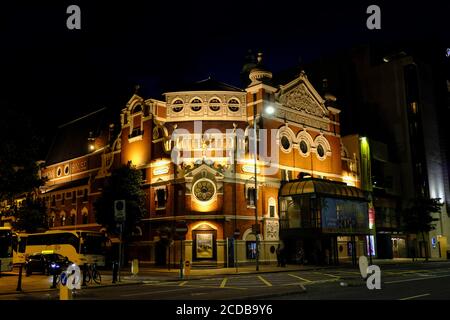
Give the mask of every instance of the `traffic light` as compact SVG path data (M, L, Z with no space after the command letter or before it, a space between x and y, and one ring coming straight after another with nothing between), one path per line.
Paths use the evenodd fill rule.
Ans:
M122 222L126 220L125 200L115 200L114 203L114 209L115 221L118 222Z

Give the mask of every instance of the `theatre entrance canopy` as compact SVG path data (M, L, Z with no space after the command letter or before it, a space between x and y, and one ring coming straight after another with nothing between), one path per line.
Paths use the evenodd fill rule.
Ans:
M362 235L369 234L368 207L368 198L364 191L354 187L348 186L344 183L326 180L312 178L293 181L287 183L282 186L279 193L280 216L280 231L291 234L294 232L298 234L318 233L334 235Z

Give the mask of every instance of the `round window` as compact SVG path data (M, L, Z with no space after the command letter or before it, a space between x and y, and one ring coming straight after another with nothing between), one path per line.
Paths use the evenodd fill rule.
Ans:
M67 166L69 165L65 166L64 170L64 174L67 175L69 174L69 166Z
M306 154L308 151L308 146L307 144L303 139L300 143L300 149L303 154Z
M282 136L281 141L281 145L284 150L289 150L289 149L291 145L291 143L288 137L286 136Z
M183 107L184 106L174 106L172 110L175 112L179 112L182 111Z
M200 111L202 107L201 103L202 103L200 99L195 99L191 101L191 110L194 111Z
M215 193L215 189L214 185L211 181L207 180L199 180L194 186L194 194L197 199L201 201L206 201L211 200Z
M62 169L59 167L57 170L57 175L58 177L61 176L62 172Z
M237 112L239 109L239 101L235 99L232 99L228 101L229 106L228 104L228 109L233 112Z
M173 102L173 106L172 110L175 112L179 112L182 111L183 107L183 101L181 100L177 100Z
M317 154L318 152L319 157L323 158L325 155L325 151L322 145L318 145L317 150Z
M215 111L219 111L220 109L220 100L216 98L212 98L214 99L211 99L209 103L210 103L210 107L209 105L210 110Z

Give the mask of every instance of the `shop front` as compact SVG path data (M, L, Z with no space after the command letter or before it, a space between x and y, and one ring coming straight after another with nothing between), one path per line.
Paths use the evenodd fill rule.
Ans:
M339 261L349 260L355 264L358 256L367 255L369 247L373 249L373 237L369 238L368 200L363 191L342 183L318 179L307 179L286 183L280 190L279 198L281 218L280 223L280 236L286 248L287 258L290 263L327 264L339 264Z

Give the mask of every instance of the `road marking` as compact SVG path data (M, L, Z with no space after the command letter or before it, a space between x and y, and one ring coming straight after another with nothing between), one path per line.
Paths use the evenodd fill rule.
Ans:
M326 273L316 272L313 273L323 275L329 276L331 277L340 279L340 277L338 276Z
M220 287L220 288L224 288L226 284L227 280L226 276L222 281Z
M175 291L191 290L191 288L180 288L178 289L164 290L148 292L141 293L137 293L122 295L120 295L124 297L131 296L148 295L159 293L163 293Z
M342 271L335 271L340 273L355 274L360 275L360 273L358 272Z
M184 281L180 283L179 286L184 286L187 282L188 284L188 281Z
M398 299L401 300L409 300L421 297L427 296L431 295L428 293L426 294L418 295L404 298Z
M272 286L272 284L261 276L258 275L258 278L264 283L268 286Z
M298 275L288 274L290 276L301 280L307 282L311 282L313 281L297 276Z
M443 275L445 276L440 276L416 278L410 279L400 280L385 282L385 284L399 283L406 282L414 281L427 280L433 279L446 277L450 277L450 275Z

